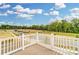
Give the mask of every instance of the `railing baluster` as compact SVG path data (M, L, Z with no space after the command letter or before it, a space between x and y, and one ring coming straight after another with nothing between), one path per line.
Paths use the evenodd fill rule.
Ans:
M1 42L0 40L0 56L1 54L1 49L2 51L1 44L2 40Z
M18 47L18 39L16 37L16 50Z
M24 40L24 47L26 44L26 40Z
M66 39L63 35L62 38L62 45L63 51L65 51L65 47L64 40L66 40Z
M60 41L59 36L57 36L57 39L58 43L57 45L60 49Z
M58 44L59 42L58 47L61 48L61 44L60 40L61 40L59 36L58 37L58 41L59 39Z
M67 39L63 37L65 36L61 36L61 42L62 42L61 46L63 53L65 53L64 46L64 40L65 40Z
M17 48L19 48L19 41L17 37Z
M10 52L11 50L11 38L10 40Z
M61 44L60 40L61 40L59 36L58 37L58 47L61 48Z
M78 37L77 42L78 54L79 56L79 39Z
M73 44L72 49L73 50L73 54L75 54L75 49L74 42L75 44L75 39L72 39Z
M68 49L68 47L70 43L69 39L70 40L67 36L66 41L66 46L65 47L67 51ZM69 49L70 49L70 48L69 47Z
M68 50L67 52L68 48L68 44L69 44L67 36L66 38L65 36L63 40L65 41L64 44L65 42L64 47L65 54L68 54Z
M51 34L50 43L51 41L51 46L54 47L54 36L55 35Z
M11 50L13 51L13 37L12 39L12 43L11 47L12 49Z
M19 47L21 47L21 38L19 38Z
M17 39L15 39L15 49L17 49Z
M4 42L3 47L3 54L5 54L5 40L2 42Z
M21 48L22 46L22 36L21 38Z
M71 49L70 51L71 48L70 43L71 45L71 41L69 37L67 37L66 40L66 48L67 54L70 54Z
M9 40L9 53L10 51L10 38Z
M27 42L30 42L29 38L30 37L26 36L27 38L25 39L29 41Z
M62 35L62 47L64 51L64 42L63 42L65 39Z
M37 31L37 42L39 42L38 33Z
M21 38L22 42L22 50L24 50L24 34L22 34L22 40Z
M11 50L9 51L12 51L12 43L13 43L11 38L10 43L10 48Z
M78 38L75 38L75 43L76 41L75 45L76 43L76 49L74 50L78 53L76 53L78 56L79 52L79 47L78 49L79 45L78 47L79 41L78 43Z
M66 38L64 42L65 42L65 45L64 47L67 51L67 46L68 46L67 42L68 38Z
M20 41L18 37L18 49L20 46Z
M59 44L58 39L58 35L56 41L57 39L57 47L60 47L58 46Z
M14 38L13 40L13 51L14 49Z
M61 46L60 40L61 40L59 36L58 37L59 42L58 40L59 44L58 45L60 48Z
M71 43L71 38L69 38L67 39L68 45L67 46L68 54L72 53L71 52L71 45L72 41Z
M7 50L7 54L8 52L8 39L7 42L7 48L6 46Z
M11 52L13 48L13 37L11 40Z
M19 47L21 47L21 37L19 35Z

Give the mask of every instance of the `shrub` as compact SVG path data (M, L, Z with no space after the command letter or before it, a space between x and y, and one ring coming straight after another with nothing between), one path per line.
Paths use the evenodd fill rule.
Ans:
M79 35L76 35L76 38L79 38Z

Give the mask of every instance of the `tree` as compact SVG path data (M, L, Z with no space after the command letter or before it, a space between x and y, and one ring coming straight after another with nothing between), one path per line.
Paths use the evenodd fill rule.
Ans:
M71 21L72 23L73 31L77 33L79 33L79 19L76 18Z

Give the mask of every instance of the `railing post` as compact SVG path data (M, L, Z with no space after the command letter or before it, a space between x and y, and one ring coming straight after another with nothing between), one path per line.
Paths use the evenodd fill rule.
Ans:
M79 37L77 40L77 41L78 53L79 56L79 39L78 41Z
M1 54L1 40L0 42L0 56Z
M37 33L36 42L38 43L39 42L38 31Z
M51 41L51 46L54 47L54 34L51 34L50 43Z
M22 32L22 50L24 50L24 34Z

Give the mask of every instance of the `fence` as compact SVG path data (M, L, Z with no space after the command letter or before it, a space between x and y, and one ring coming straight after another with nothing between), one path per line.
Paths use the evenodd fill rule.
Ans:
M21 49L24 50L24 48L32 44L34 44L34 42L32 42L33 40L32 39L33 39L33 37L30 37L34 35L26 35L26 36L24 34L20 36L16 36L16 37L2 38L2 39L0 39L0 55L6 55L6 54L11 54L19 50L21 50ZM32 42L32 43L31 43Z
M49 35L51 34L36 33L34 34L29 34L25 35L23 34L20 36L7 38L2 39L4 38L0 39L0 55L11 54L21 49L24 50L24 48L30 45L37 43L45 46L51 49L52 50L57 51L59 53L63 54L72 55L79 54L79 38L75 38L66 36L52 35L54 34Z
M53 45L59 47L60 50L64 52L63 53L67 54L71 54L69 55L74 54L79 54L79 38L76 38L64 36L54 36L54 42L58 43Z

